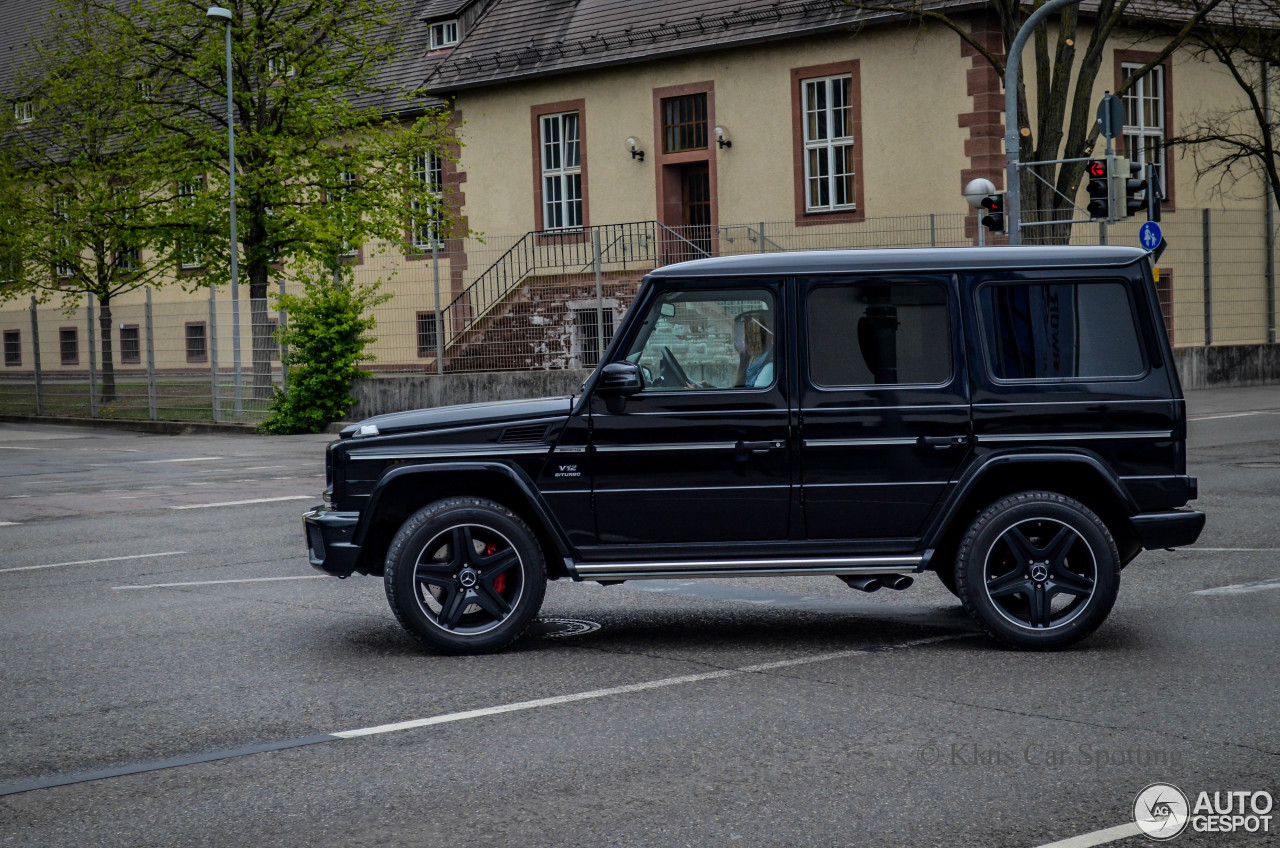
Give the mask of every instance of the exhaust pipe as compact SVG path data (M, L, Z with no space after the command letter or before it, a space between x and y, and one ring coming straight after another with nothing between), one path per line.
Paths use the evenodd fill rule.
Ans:
M897 590L903 590L908 588L913 585L914 581L912 577L905 575L893 575L881 578L883 585L890 589Z
M869 593L878 590L883 585L879 577L856 576L850 575L841 575L839 578L852 588L861 590Z

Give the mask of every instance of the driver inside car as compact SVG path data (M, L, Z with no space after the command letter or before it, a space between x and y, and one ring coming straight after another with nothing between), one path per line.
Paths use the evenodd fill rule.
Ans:
M740 364L734 385L741 387L764 387L772 384L774 373L774 336L771 313L767 310L752 310L739 314L735 320L733 344L740 356Z

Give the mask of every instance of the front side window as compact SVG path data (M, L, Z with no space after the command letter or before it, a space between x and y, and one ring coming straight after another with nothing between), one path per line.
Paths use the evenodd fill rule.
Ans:
M429 249L440 246L440 213L437 204L414 198L410 204L413 214L410 239L413 246L420 249ZM422 186L422 191L434 198L439 198L443 181L443 167L441 158L434 152L427 151L414 154L410 162L410 175L413 180Z
M889 385L938 385L950 379L953 370L950 316L946 283L936 278L872 278L832 284L818 283L808 296L807 315L810 380L816 385L826 387Z
M1117 379L1141 376L1145 370L1139 331L1126 286L1119 282L1063 283L1031 284L989 284L979 289L978 296L987 361L992 376L1001 380Z
M1152 67L1144 76L1134 79L1134 75L1143 65L1124 63L1120 66L1123 79L1131 84L1123 96L1125 123L1123 130L1125 155L1134 163L1154 165L1157 178L1168 194L1168 185L1165 179L1165 140L1166 136L1165 115L1165 68L1161 66Z
M852 75L846 74L801 81L803 96L803 123L806 211L851 210L856 206L852 98Z
M774 295L766 289L707 290L669 292L658 297L652 304L625 359L641 366L645 377L645 391L767 388L776 382L777 323Z
M545 115L540 118L540 141L542 172L543 228L549 230L582 228L583 224L583 205L581 153L580 116L578 112L567 112L562 114Z

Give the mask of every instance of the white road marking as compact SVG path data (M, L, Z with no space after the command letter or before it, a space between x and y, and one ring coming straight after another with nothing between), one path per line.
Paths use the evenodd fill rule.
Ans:
M253 499L212 503L170 506L169 508L175 510L184 510L232 506L298 500L320 500L319 495L297 495L278 497Z
M247 471L262 470L267 470L283 468L288 467L284 465L268 465L266 466L261 466L249 467L241 470Z
M45 569L58 567L100 563L179 555L188 553L184 551L170 551L164 552L93 559L31 566L7 568L0 569L0 572L10 572Z
M1222 552L1280 552L1280 548L1239 548L1217 547L1193 547L1181 549L1189 551Z
M23 494L21 495L12 495L6 496L6 499L23 499L30 498L32 495Z
M1109 828L1068 838L1039 846L1036 848L1090 848L1139 835L1143 832L1135 822Z
M971 637L976 634L963 633L918 639L878 649L853 649L793 659L660 679L595 690L439 715L426 718L331 733L338 738L347 739L457 722L477 718L655 689L821 662L945 641Z
M0 521L0 526L15 526L20 524L21 522Z
M188 457L138 461L138 464L148 464L171 463L191 462L214 461L223 459L223 457L217 456L204 456L202 457Z
M1197 416L1189 416L1188 421L1200 421L1215 420L1263 415L1273 415L1280 414L1280 410L1257 410L1232 413L1213 414L1209 414Z
M153 584L114 586L112 590L129 590L178 587L259 582L289 581L296 580L324 579L327 575L311 575L234 579Z
M1196 591L1191 594L1204 595L1230 595L1243 594L1274 589L1280 589L1280 578L1236 584Z
M43 448L24 446L0 445L0 450L28 450L26 451L42 450Z

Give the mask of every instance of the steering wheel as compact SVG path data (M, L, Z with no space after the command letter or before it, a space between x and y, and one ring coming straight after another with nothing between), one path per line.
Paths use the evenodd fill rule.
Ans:
M658 380L664 387L671 388L675 387L684 388L691 386L691 382L682 367L669 347L663 346L662 351L660 373Z

